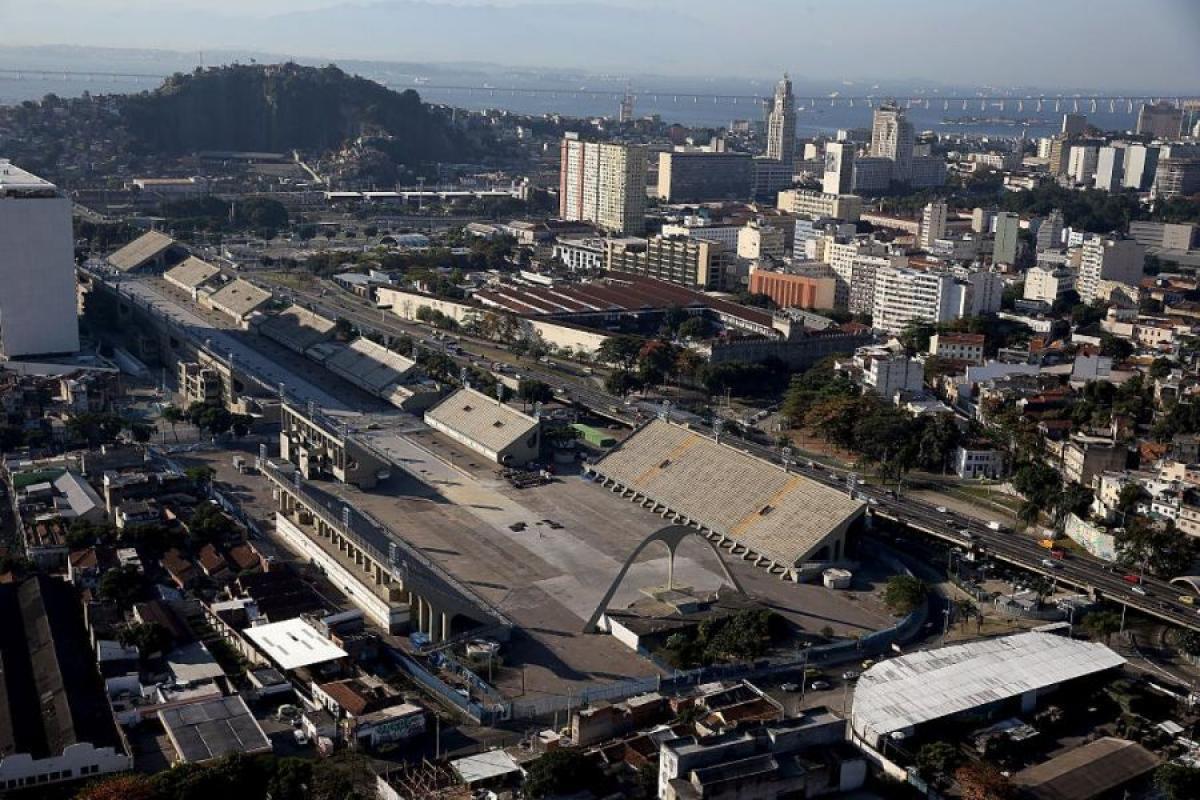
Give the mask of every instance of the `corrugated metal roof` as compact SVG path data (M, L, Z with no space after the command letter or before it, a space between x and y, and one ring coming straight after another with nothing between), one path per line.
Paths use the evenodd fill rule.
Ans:
M1048 633L1031 632L918 652L877 663L862 675L855 690L851 714L852 729L868 742L907 728L1124 665L1124 658L1102 644L1074 640Z

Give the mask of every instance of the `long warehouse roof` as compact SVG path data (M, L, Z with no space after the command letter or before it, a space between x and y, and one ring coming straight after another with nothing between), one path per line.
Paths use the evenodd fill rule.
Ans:
M912 653L875 664L861 676L854 693L851 720L855 733L870 742L894 732L1038 690L1120 666L1126 660L1103 644L1079 641L1048 633L1031 632Z
M130 272L139 268L155 258L176 244L175 240L166 234L156 231L149 231L111 254L107 259L108 263L113 267L124 272Z
M592 467L595 472L660 503L784 566L796 565L820 547L826 538L863 511L863 504L844 493L713 440L682 426L655 419Z

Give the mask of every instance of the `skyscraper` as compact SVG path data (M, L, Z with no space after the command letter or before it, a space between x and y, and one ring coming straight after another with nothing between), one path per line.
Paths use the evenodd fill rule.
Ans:
M1161 101L1152 105L1143 104L1139 111L1136 132L1140 134L1146 134L1159 139L1174 139L1180 136L1183 119L1183 111L1169 102Z
M1062 248L1062 235L1064 224L1064 218L1060 210L1053 209L1037 229L1036 242L1036 251L1056 250Z
M1020 218L1018 214L1011 212L998 212L995 218L995 226L993 256L993 263L1002 264L1011 264L1015 262L1018 249Z
M71 201L60 194L54 185L13 165L7 160L0 159L0 355L11 358L70 353L79 350Z
M924 207L919 233L919 244L923 249L928 250L932 247L934 241L945 236L947 215L947 204L943 202L931 202Z
M568 134L561 142L560 177L560 215L564 220L590 221L608 231L625 234L640 234L645 228L646 180L646 154L643 147L617 144L582 142L573 134Z
M887 158L893 160L893 179L905 183L911 178L914 138L913 126L906 120L904 111L897 104L883 104L874 113L869 156Z
M777 84L767 122L767 157L790 164L794 159L796 120L795 100L792 91L792 84L786 73L781 81Z
M852 193L854 172L855 148L854 144L849 142L830 142L825 145L824 166L822 189L824 193L836 195Z

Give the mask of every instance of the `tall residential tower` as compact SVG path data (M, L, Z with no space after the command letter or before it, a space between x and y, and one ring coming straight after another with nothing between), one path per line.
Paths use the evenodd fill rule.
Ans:
M59 193L54 185L17 167L7 160L0 159L0 356L12 358L71 353L79 350L71 201Z
M560 216L566 220L592 222L610 232L635 235L644 232L645 220L647 163L645 149L639 146L585 142L568 133L561 144L560 183Z

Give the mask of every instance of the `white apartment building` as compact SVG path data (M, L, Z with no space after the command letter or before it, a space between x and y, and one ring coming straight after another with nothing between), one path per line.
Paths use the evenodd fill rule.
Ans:
M852 364L861 371L862 386L890 400L899 392L919 392L923 390L924 374L924 367L921 362L907 357L902 353L897 354L881 347L860 348L855 354Z
M854 165L856 153L855 145L851 142L830 142L825 145L824 166L822 185L822 192L826 194L839 195L852 194L854 183Z
M1107 191L1118 191L1124 187L1124 162L1126 154L1126 148L1124 143L1114 143L1100 148L1098 152L1095 179L1095 188Z
M984 363L984 356L985 338L983 334L949 333L945 334L935 334L930 337L929 353L942 358L979 364Z
M643 232L645 227L646 185L647 162L644 148L640 146L586 142L571 133L562 139L560 157L560 215L564 220L592 222L610 232L635 235Z
M1060 297L1074 289L1075 285L1075 277L1071 270L1064 267L1055 268L1036 266L1031 268L1026 272L1023 293L1024 299L1052 304Z
M1123 176L1123 187L1144 190L1149 189L1153 184L1159 157L1159 150L1157 146L1141 144L1131 144L1125 149Z
M948 207L944 202L934 202L926 205L923 210L918 243L921 248L928 251L932 248L935 241L945 236Z
M76 286L71 201L59 193L53 184L17 167L7 160L0 160L0 357L13 358L72 353L79 350Z
M1067 173L1076 184L1087 185L1092 185L1095 176L1098 158L1099 148L1094 145L1076 145L1071 148L1068 160Z
M876 273L879 269L893 266L902 267L907 265L907 257L901 254L892 254L885 245L873 241L855 240L840 242L829 236L824 254L835 276L835 308L844 308L855 314L871 314L874 302Z
M700 239L719 243L725 251L731 253L736 252L738 243L738 237L743 225L713 225L705 224L705 219L698 217L689 217L681 224L667 224L662 227L661 234L666 237L677 237L681 236L694 239Z
M994 228L993 263L1002 264L1013 264L1016 259L1019 241L1020 219L1018 214L1011 212L1000 212L995 215Z
M890 159L893 163L892 177L898 181L906 182L911 178L914 140L914 131L912 125L905 118L905 112L897 105L883 105L874 112L869 156Z
M994 272L983 270L978 270L971 272L960 273L956 270L956 275L965 285L966 297L964 303L964 315L976 316L998 312L1002 306L1004 286L1004 280L1000 275Z
M569 269L576 272L598 272L604 269L606 257L606 249L603 239L591 237L585 238L561 238L555 244L553 250L553 256L559 260Z
M768 258L778 261L783 261L785 249L785 235L783 229L773 226L765 225L761 221L755 220L748 223L739 230L737 235L736 254L739 259L758 260Z
M912 321L923 321L937 324L963 317L966 298L966 287L951 274L926 272L907 268L889 267L876 271L873 309L873 327L888 333L900 333Z
M777 207L780 211L814 218L831 218L857 222L862 212L862 198L856 195L842 194L831 194L812 190L796 189L790 189L778 192Z
M1144 273L1145 249L1134 240L1095 236L1083 241L1078 286L1078 292L1083 302L1090 303L1097 295L1099 284L1103 281L1111 281L1132 286L1138 285Z

